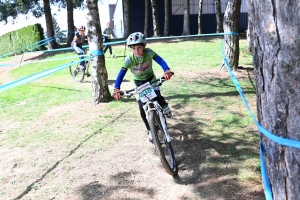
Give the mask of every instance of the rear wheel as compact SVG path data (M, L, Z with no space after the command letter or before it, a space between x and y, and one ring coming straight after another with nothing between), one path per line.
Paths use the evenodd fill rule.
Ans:
M177 167L176 163L173 149L171 143L167 141L158 115L155 111L151 110L149 114L149 123L153 138L153 140L156 150L161 161L167 173L173 176L177 174Z
M69 67L70 73L73 79L77 82L82 82L84 79L84 70L83 72L81 65L79 63L76 65L70 65Z

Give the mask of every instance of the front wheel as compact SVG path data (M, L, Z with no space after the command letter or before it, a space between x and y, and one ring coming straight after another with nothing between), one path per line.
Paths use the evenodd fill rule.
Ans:
M149 114L149 124L152 134L155 147L159 157L167 173L173 176L177 174L177 170L178 170L176 163L173 149L171 143L167 141L167 140L164 133L163 128L161 124L160 119L156 111L152 110Z
M75 66L76 65L70 65L69 68L70 73L73 79L77 82L82 82L84 79L84 71L80 68L82 68L80 64L79 63Z

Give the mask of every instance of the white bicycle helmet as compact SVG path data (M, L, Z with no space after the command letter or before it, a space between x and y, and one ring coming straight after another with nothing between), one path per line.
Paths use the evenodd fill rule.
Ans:
M79 26L78 29L79 31L84 30L85 31L86 30L85 26Z
M130 34L127 39L126 42L127 40L127 46L129 47L133 45L140 44L144 44L144 46L147 42L144 35L140 32L137 32Z

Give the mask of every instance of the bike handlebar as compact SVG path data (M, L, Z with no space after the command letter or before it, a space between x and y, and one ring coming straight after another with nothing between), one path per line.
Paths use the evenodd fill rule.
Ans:
M125 97L129 98L134 95L133 94L132 92L136 90L137 87L131 89L129 90L125 90L125 92L121 91L120 90L120 95L123 96L127 96ZM150 82L150 85L154 84L152 83L157 83L156 86L162 85L161 84L165 81L166 81L165 77L163 76L155 80ZM174 72L170 72L168 73L172 73L173 76L174 74Z

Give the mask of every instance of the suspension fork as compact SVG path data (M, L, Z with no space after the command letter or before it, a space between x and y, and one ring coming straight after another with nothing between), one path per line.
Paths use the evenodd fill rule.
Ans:
M168 142L171 142L171 138L169 133L167 129L167 125L166 124L165 119L161 110L157 101L153 101L155 102L148 102L144 105L143 106L144 112L145 110L147 120L149 121L149 112L153 110L156 111L156 112L159 116L162 127L163 127L164 133Z

